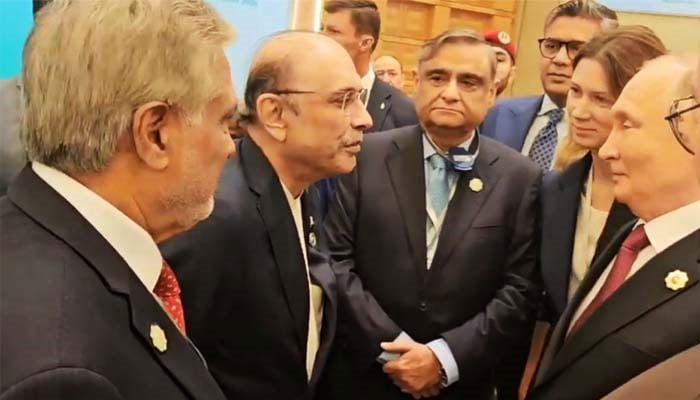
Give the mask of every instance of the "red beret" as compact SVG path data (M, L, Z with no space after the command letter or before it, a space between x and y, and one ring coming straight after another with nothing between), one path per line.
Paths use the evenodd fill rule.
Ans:
M493 45L500 47L507 51L511 57L514 63L515 61L516 47L512 40L511 36L505 31L497 31L488 31L483 34L485 40Z

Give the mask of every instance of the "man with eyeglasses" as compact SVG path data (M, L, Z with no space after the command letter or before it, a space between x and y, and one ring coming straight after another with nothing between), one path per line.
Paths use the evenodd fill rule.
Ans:
M648 63L628 82L613 107L613 130L598 153L611 164L616 200L626 204L639 219L622 228L610 245L595 262L557 324L545 351L534 391L529 398L534 400L563 399L599 399L639 374L698 343L700 336L700 184L694 153L698 149L700 121L693 110L699 106L691 97L691 67L674 57L666 56ZM693 399L697 396L677 396L653 389L634 399ZM693 374L687 378L697 383L697 365L678 371L669 378L675 386L684 375Z
M538 40L541 57L540 66L540 78L545 93L541 95L518 98L499 101L490 112L482 126L482 134L497 140L528 156L545 171L552 169L554 156L557 146L567 134L566 121L564 108L573 70L572 61L579 49L597 33L604 29L614 28L617 24L617 14L603 5L592 0L570 0L552 9L546 20L543 37Z
M323 399L380 400L419 398L490 400L494 391L493 368L527 335L540 294L533 280L536 264L536 207L541 171L526 158L502 144L479 135L477 129L495 98L496 53L477 32L465 29L446 32L427 42L419 52L417 88L415 102L421 125L395 129L379 135L366 135L355 172L340 178L337 194L326 221L332 267L337 276L340 308L338 344L327 373L331 390Z
M228 163L222 176L212 217L189 233L165 245L164 253L180 279L190 338L196 343L208 361L210 370L228 398L237 400L312 399L334 337L337 314L336 282L323 251L324 237L314 203L317 195L313 183L328 176L350 172L354 168L362 140L362 132L371 126L371 120L360 99L363 92L361 81L347 52L333 40L319 33L289 32L273 37L261 47L254 59L245 90L245 109L239 110L246 133L237 143L238 158ZM332 63L333 68L317 68Z

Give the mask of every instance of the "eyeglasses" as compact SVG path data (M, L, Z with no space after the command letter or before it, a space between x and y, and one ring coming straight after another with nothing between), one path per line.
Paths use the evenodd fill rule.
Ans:
M569 59L573 60L586 42L576 40L568 41L563 41L551 38L538 38L539 48L542 56L549 59L555 58L562 46L566 46L566 52Z
M680 124L683 120L682 115L695 109L700 108L700 104L695 99L693 95L691 95L686 97L674 100L670 106L669 113L664 119L668 121L675 138L684 149L691 154L695 156L695 152L686 145L688 140L686 135L680 130Z
M364 102L367 97L367 90L363 88L359 90L348 90L337 96L337 98L332 98L328 101L336 106L347 115L349 115L348 106L358 101L364 105ZM286 89L281 89L279 90L270 90L269 93L280 95L297 94L322 94L316 91L309 91Z

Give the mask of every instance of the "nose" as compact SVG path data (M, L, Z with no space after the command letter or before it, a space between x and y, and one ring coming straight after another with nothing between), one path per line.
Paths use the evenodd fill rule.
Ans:
M368 130L373 127L373 122L372 118L360 101L356 102L359 106L357 107L350 107L350 124L353 129L359 131L364 132Z
M567 107L568 115L574 119L579 120L589 120L591 115L585 100L581 99L574 98L569 94L567 101Z
M444 89L441 93L441 97L446 101L451 102L458 101L460 97L456 79L450 79L450 80L444 88Z
M559 49L559 50L552 60L555 64L562 65L567 65L571 63L571 61L568 56L567 49L566 45L562 45Z
M600 157L607 161L615 160L619 158L619 154L618 147L616 142L619 134L617 129L614 125L612 130L608 137L598 151Z

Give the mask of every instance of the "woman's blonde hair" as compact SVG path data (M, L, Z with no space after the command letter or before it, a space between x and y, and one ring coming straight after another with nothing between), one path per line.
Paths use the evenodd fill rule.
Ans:
M632 26L621 26L614 30L600 34L584 45L573 61L574 70L582 59L590 59L598 62L603 68L607 76L610 87L611 93L616 100L619 96L627 82L636 74L646 61L656 58L669 52L663 43L652 30L644 26L634 25ZM555 169L562 170L585 155L589 150L574 141L572 135L568 134L564 140L555 157Z
M148 101L165 101L193 122L199 119L206 104L219 94L219 84L214 73L214 64L223 54L223 48L234 36L233 30L213 9L200 0L53 0L37 14L35 26L26 43L23 58L23 80L25 99L25 109L21 133L29 158L68 172L100 171L110 161L122 136L130 129L134 110Z

